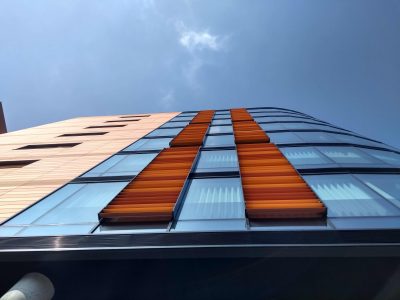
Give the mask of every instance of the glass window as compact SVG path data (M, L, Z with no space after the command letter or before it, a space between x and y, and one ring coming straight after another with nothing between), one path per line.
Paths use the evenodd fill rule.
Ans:
M303 142L298 136L293 133L289 132L282 132L278 133L268 133L268 135L273 143L280 144L286 144L299 143L303 143Z
M169 121L190 121L194 118L191 116L189 117L176 117Z
M230 115L217 115L213 117L213 120L222 120L226 119L230 120L231 119Z
M312 124L308 124L308 128L311 129L323 130L330 131L336 131L340 132L349 133L348 131L326 125Z
M334 137L336 136L329 133L319 132L296 132L297 137L298 136L306 142L309 143L335 143L340 142Z
M230 219L245 219L244 205L240 178L213 178L211 179L195 179L191 180L187 193L184 200L182 209L178 219L180 220Z
M347 143L365 145L376 146L381 147L382 145L381 143L375 142L359 137L349 135L337 134L330 134L340 141L344 143Z
M226 146L230 146L234 145L234 139L233 135L220 135L216 136L207 136L205 144L206 147L211 147Z
M233 231L239 231L246 230L246 219L229 219L231 220L223 219L219 220L188 220L180 221L176 224L175 231Z
M150 137L165 136L174 136L178 134L182 129L183 128L173 128L171 129L157 129L152 132L146 136Z
M13 236L20 231L23 227L14 227L4 226L0 226L0 237L4 237Z
M293 130L299 130L303 129L305 130L310 129L312 128L310 124L304 123L300 123L301 122L297 123L282 123L285 129Z
M328 216L333 217L346 217L369 216L394 216L399 215L399 210L395 207L358 181L350 175L317 175L313 176L304 176L304 178L318 196L324 202L328 209Z
M392 165L399 166L400 166L400 154L394 153L395 152L384 151L369 149L359 149L361 150L376 158L385 162Z
M107 183L73 184L67 185L54 193L50 196L45 198L16 217L7 222L7 225L27 225L31 224L40 225L68 224L91 223L98 223L98 213L129 183L125 182L109 182Z
M370 157L366 155L362 152L352 147L318 147L317 149L337 163L348 164L376 164L377 161Z
M190 112L192 113L182 113L177 117L192 117L197 115L199 113L195 112Z
M262 129L266 131L284 130L286 129L282 124L276 123L269 123L265 124L259 124Z
M89 234L95 225L93 224L80 224L78 225L64 225L42 226L30 226L26 227L19 232L16 236L39 236L62 235L70 235Z
M238 166L238 161L237 157L236 150L218 150L216 151L201 151L200 157L196 167L196 171L199 172L234 171L238 171L239 167Z
M280 148L280 150L291 163L296 166L303 165L307 165L330 164L333 162L324 156L314 148L310 147L293 147L289 148Z
M230 119L225 119L227 120L213 120L211 124L212 125L230 125L232 124Z
M161 128L168 127L184 127L188 125L190 123L186 121L184 122L168 122L161 126Z
M81 177L113 176L136 175L146 167L158 154L156 153L151 153L147 154L142 154L120 155L115 155L88 172Z
M209 130L209 134L227 133L233 133L233 129L232 126L211 126Z
M173 138L159 138L157 139L141 139L130 146L124 149L124 151L149 150L160 150L164 148L168 148L169 144L172 139Z
M390 201L397 206L400 207L400 175L379 174L365 174L361 175L356 176L361 179L365 184L380 195L386 199Z
M230 116L230 111L224 110L226 111L219 111L215 112L215 115L226 115Z

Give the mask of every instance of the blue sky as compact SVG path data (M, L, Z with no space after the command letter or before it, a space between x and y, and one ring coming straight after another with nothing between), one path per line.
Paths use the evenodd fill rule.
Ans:
M295 109L400 148L400 1L337 0L247 1L149 1L0 0L0 98L3 102L10 131L78 116L190 110L194 109L263 106L276 106Z

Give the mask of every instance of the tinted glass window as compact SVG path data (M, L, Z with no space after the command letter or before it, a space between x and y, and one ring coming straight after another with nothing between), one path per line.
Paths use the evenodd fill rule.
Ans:
M227 120L214 120L212 121L212 125L231 125L231 120L229 119Z
M201 151L200 157L196 169L197 172L206 172L227 171L238 171L238 162L237 155L235 150L222 150L220 151Z
M182 129L183 128L174 128L172 129L157 129L152 132L146 136L150 137L165 136L174 136L178 134Z
M280 150L293 165L303 165L310 164L308 165L325 164L329 164L333 162L327 158L319 152L314 148L310 147L294 147L292 148L281 148Z
M358 179L359 178L369 187L386 199L390 201L397 206L400 207L400 175L390 175L366 174L364 175L357 175Z
M132 145L124 149L126 151L147 150L160 150L164 148L168 148L169 144L172 139L173 138L160 138L158 139L142 139L136 142Z
M262 129L266 131L284 130L286 129L282 124L276 123L270 123L266 124L259 124Z
M184 127L188 125L190 123L188 122L169 122L165 123L165 124L161 126L161 128L168 127Z
M319 175L317 176L304 176L304 178L315 192L326 205L328 209L328 216L333 217L344 217L367 216L392 216L399 215L399 210L389 202L385 200L373 191L350 175Z
M195 179L191 180L189 188L184 200L183 206L178 220L193 220L216 219L233 219L244 218L244 205L240 178L214 178L212 179Z
M383 151L370 149L364 149L366 148L360 150L367 153L372 156L389 164L397 166L400 166L400 156L399 154L387 151Z
M232 126L211 126L209 130L209 134L227 133L232 133L233 131L233 130Z
M317 149L334 161L338 163L349 164L373 164L377 162L372 158L357 149L350 147L320 147Z
M194 118L191 116L189 117L176 117L171 120L172 121L190 121Z
M357 144L364 145L378 146L382 146L382 144L368 140L358 137L348 135L338 134L332 134L330 135L334 135L335 138L342 142L347 143Z
M306 142L309 143L332 143L339 142L332 134L321 132L296 132L297 137L298 136Z
M278 133L268 133L268 135L273 143L282 144L301 143L303 142L298 136L293 133L287 132L282 132Z
M157 156L157 153L151 153L149 154L142 154L120 155L116 155L107 160L88 172L81 177L111 176L137 175L144 168Z
M205 144L206 147L225 146L230 146L234 145L234 139L233 135L221 135L219 136L207 136Z

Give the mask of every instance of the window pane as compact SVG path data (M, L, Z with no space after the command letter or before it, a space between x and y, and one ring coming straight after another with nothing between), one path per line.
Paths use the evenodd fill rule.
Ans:
M184 200L183 206L178 220L226 219L236 219L245 218L243 197L241 183L239 178L215 178L211 179L195 179L191 180L189 188Z
M161 128L168 127L183 127L188 125L190 123L188 122L169 122L165 123L165 124L161 126Z
M310 124L304 123L284 123L281 125L283 125L285 129L310 129L312 128Z
M376 164L377 162L373 159L369 157L359 150L352 147L318 147L317 149L337 163L352 164Z
M326 205L328 208L328 216L333 217L344 217L367 216L392 216L399 215L399 210L375 193L363 185L350 175L318 175L314 176L304 176L304 178L315 192Z
M227 133L233 133L233 129L232 126L211 126L209 132L210 134Z
M319 164L331 164L332 162L312 147L294 147L292 148L280 148L280 150L293 165L303 165L308 164L312 165Z
M387 151L383 151L370 149L359 149L361 150L376 158L381 160L389 164L395 165L396 166L400 166L400 155L396 153Z
M95 224L84 224L82 225L61 225L51 226L31 226L27 227L15 235L18 236L39 236L60 235L72 235L85 234L89 234L92 229L94 228Z
M171 120L172 121L190 121L194 118L191 116L189 117L176 117Z
M246 219L239 219L229 220L223 219L225 220L197 220L183 221L179 221L176 226L175 231L229 231L246 230Z
M283 130L287 129L281 124L277 123L269 123L267 124L259 124L262 129L266 131Z
M234 145L234 140L233 135L221 135L219 136L207 136L205 144L206 147L225 146L229 146Z
M172 139L173 138L159 138L157 139L142 139L136 142L132 145L124 149L124 151L147 150L160 150L164 148L168 148L169 144Z
M23 227L16 227L0 226L0 237L4 237L13 236L20 231Z
M383 146L382 144L368 140L358 137L348 135L338 134L330 134L335 136L335 138L342 142L347 143L357 144L364 145L378 146Z
M273 143L282 144L300 143L304 143L303 142L299 137L292 133L288 132L282 132L280 133L268 133L268 135Z
M132 175L136 175L152 161L157 155L157 153L152 153L148 154L143 154L121 155L116 155L101 164L85 174L81 177L109 176L117 176ZM113 161L112 165L109 161Z
M211 124L214 125L230 125L232 124L230 119L226 120L213 120Z
M157 129L152 132L146 136L150 137L165 136L174 136L178 134L182 129L183 128L174 128L172 129Z
M311 143L332 143L339 142L332 134L321 132L296 132L297 137L298 136L306 142Z
M400 175L388 175L366 174L364 175L357 175L357 177L361 179L365 184L383 197L391 202L400 208Z
M197 172L228 171L238 171L238 162L237 155L235 150L224 150L222 151L201 151L200 158L197 165L196 170Z
M5 224L10 225L26 225L32 223L44 213L52 209L69 197L70 197L79 190L86 186L83 184L69 184L56 191L52 194L41 200L34 205L15 217L10 220Z

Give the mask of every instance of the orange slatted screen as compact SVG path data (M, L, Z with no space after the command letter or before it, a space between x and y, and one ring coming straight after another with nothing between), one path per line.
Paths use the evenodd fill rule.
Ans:
M236 145L237 144L262 143L268 143L270 140L266 133L262 129L255 121L241 121L239 122L233 122L233 128L235 140Z
M261 143L259 144L245 144L237 145L237 149L241 175L247 215L250 219L281 219L304 218L319 218L326 215L326 209L324 205L274 144Z
M209 125L210 124L204 123L200 123L198 124L190 124L185 127L170 143L171 148L172 147L195 146L202 146L204 138L207 132Z
M230 110L232 122L247 121L254 121L252 117L247 111L247 110L243 108L240 108L236 109L232 109Z
M196 156L200 147L177 147L164 149L145 169L112 200L99 214L100 218L109 223L130 222L148 222L171 221L175 205L191 169Z
M214 115L215 110L203 110L205 111L201 111L191 120L190 124L206 123L210 124Z

